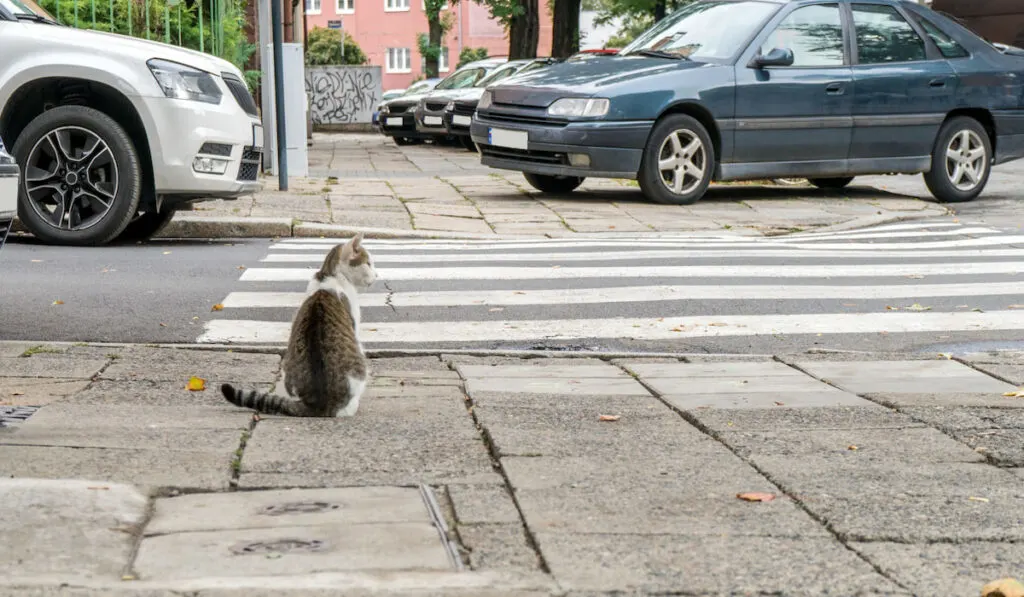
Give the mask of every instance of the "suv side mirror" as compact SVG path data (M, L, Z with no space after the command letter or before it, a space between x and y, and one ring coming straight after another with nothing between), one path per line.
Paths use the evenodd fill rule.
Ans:
M792 66L794 62L794 55L791 49L785 48L773 48L766 56L759 53L753 57L747 67L758 69L769 66Z

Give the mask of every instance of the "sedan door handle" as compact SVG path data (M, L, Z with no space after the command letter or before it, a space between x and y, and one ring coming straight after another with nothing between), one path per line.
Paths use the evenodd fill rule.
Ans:
M838 82L829 84L826 88L826 93L832 95L842 95L844 91L844 85Z
M941 88L946 86L946 82L945 79L935 79L929 82L929 86L933 88Z

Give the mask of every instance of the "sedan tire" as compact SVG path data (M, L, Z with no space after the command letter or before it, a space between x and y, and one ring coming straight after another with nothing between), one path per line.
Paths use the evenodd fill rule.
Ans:
M688 205L695 203L704 195L713 177L715 166L714 146L705 127L693 117L683 114L673 114L663 118L656 123L645 147L638 178L639 185L647 198L660 204Z
M529 173L522 173L529 184L538 190L544 193L559 194L564 194L572 192L584 182L584 178L571 176L558 176Z
M85 106L60 106L44 112L31 121L17 138L13 152L24 171L19 193L19 217L28 229L43 242L61 245L95 246L107 244L123 232L137 212L142 190L142 170L138 153L131 139L118 123L102 112Z
M924 174L924 179L929 190L938 201L944 203L966 202L975 199L985 188L991 171L992 147L988 134L982 125L971 117L959 116L949 120L941 127L933 150L931 170Z

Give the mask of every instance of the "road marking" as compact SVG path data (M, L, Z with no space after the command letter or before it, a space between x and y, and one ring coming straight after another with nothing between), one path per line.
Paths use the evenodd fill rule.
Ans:
M819 314L696 316L684 317L498 321L368 322L361 325L360 338L364 343L385 344L404 344L450 342L464 342L590 339L667 340L693 338L808 334L844 334L1024 330L1024 310L957 313L841 313ZM198 343L251 343L285 344L290 330L290 322L217 319L204 323L205 332L197 339Z
M1022 294L1021 282L1002 283L861 286L779 285L630 286L626 287L519 290L420 291L391 293L390 305L396 308L472 306L559 305L696 300L749 300L858 299L862 300L903 298L916 299L947 297L1009 296ZM306 296L303 292L232 292L222 302L224 308L298 308ZM369 292L359 295L362 307L386 307L388 293Z
M1024 271L1024 262L973 262L967 263L936 264L932 263L910 264L799 265L705 265L683 266L539 267L487 267L378 268L380 279L387 281L410 280L546 280L596 278L685 278L689 277L712 278L805 278L902 276L917 275L1017 274ZM241 281L258 282L308 281L318 268L249 268L241 276Z

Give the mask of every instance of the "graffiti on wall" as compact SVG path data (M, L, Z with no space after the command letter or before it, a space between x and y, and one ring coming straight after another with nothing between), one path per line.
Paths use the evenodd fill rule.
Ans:
M306 94L310 104L311 119L314 125L327 124L367 124L371 123L373 109L380 100L382 92L381 67L326 66L324 67L307 67L305 75Z

